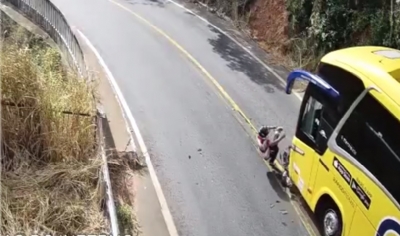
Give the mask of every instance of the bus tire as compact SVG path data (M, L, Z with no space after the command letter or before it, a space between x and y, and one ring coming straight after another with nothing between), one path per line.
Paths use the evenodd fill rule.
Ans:
M316 213L317 220L322 234L324 236L342 236L343 225L341 213L339 209L333 200L327 195L326 195L322 197L321 198L317 206Z

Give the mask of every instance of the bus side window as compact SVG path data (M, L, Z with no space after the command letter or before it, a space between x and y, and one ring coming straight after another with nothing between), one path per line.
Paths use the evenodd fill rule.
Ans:
M353 112L340 131L336 140L339 146L345 150L351 155L375 177L388 191L399 204L400 201L400 186L396 180L400 178L400 148L398 136L400 132L400 121L395 117L378 101L372 95L368 94L360 103Z
M314 141L315 141L318 128L320 122L320 118L322 109L322 104L318 102L315 98L311 97L309 97L308 101L307 101L302 120L300 129Z
M326 150L327 148L327 143L329 138L333 132L334 128L333 128L336 123L335 114L334 114L328 110L328 106L325 106L321 116L321 121L319 126L318 135L316 139L316 148L318 153L322 155Z

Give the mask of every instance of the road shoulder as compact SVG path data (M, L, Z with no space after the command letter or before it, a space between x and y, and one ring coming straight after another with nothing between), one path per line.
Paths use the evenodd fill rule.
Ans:
M146 168L142 168L141 163L140 153L136 148L136 140L131 140L123 113L111 86L108 81L107 75L94 54L78 33L75 33L83 51L88 71L92 74L91 78L97 86L98 98L106 117L103 126L108 154L109 167L112 175L114 169L123 165L127 165L129 167L114 171L115 175L122 170L124 176L111 176L113 180L113 193L118 202L117 205L128 204L131 208L135 216L133 221L138 220L140 227L141 235L156 236L169 236L168 230L163 217L160 204L152 181ZM136 163L138 159L140 163Z

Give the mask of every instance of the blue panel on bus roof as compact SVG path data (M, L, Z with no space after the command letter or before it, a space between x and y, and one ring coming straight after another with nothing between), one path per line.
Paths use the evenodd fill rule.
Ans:
M321 91L325 93L334 98L338 98L339 97L339 93L323 79L319 76L307 71L303 70L294 70L288 75L287 79L286 92L287 94L291 94L292 88L296 79L302 79L307 81L315 85L321 89Z

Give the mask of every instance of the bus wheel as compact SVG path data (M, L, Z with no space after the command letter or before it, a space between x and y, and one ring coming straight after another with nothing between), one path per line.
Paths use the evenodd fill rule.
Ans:
M342 230L343 226L342 219L339 209L333 201L327 201L321 204L323 204L319 210L318 214L318 218L323 235L324 236L341 236L342 234Z

